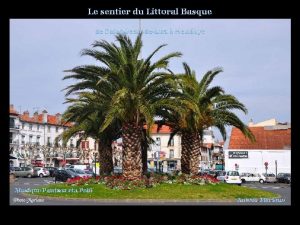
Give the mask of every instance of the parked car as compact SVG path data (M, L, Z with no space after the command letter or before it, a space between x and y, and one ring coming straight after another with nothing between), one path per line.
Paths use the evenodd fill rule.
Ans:
M72 169L88 170L89 169L89 165L84 165L86 164L82 165L78 165L80 164L76 165L71 165L65 168Z
M56 170L54 173L54 179L55 181L59 181L66 182L69 178L73 178L78 177L75 173L70 170Z
M33 168L34 172L33 176L37 176L43 178L41 177L45 177L50 176L50 172L46 169L42 167L35 167Z
M9 174L15 174L15 170L14 167L10 167L9 170Z
M201 176L209 174L210 170L208 169L203 169L205 170L202 169L200 170L199 171L199 175L203 175Z
M29 167L14 167L14 173L16 177L27 177L29 178L33 176L34 172L33 168Z
M277 175L277 179L278 183L285 183L290 184L291 182L291 174L289 173L280 173Z
M93 175L86 173L86 171L79 169L73 169L69 168L65 170L69 170L75 173L77 176L82 177L90 177Z
M216 178L217 178L217 177L219 173L219 172L223 172L220 170L210 170L208 174Z
M217 173L217 177L216 177L219 181L223 181L224 182L226 175L226 171L218 171Z
M277 180L275 174L271 173L265 174L267 173L263 173L261 176L263 177L264 181L264 182L269 183L277 183Z
M55 167L45 167L45 169L46 169L50 172L50 176L53 177L54 171L58 169Z
M241 179L243 183L248 182L257 182L264 183L266 178L260 175L261 174L253 173L242 173L241 175Z
M122 172L122 167L114 167L114 174L122 174L123 170Z
M95 175L95 173L91 170L85 170L84 172L89 175L94 177Z
M225 183L234 184L238 184L240 186L242 182L240 178L239 173L238 171L227 171L226 174L224 181Z

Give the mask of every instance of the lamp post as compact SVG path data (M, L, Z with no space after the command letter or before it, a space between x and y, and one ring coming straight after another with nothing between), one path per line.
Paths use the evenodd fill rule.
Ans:
M96 168L97 170L96 165L96 158L97 154L98 153L94 152L94 161L95 173L94 177L96 178Z

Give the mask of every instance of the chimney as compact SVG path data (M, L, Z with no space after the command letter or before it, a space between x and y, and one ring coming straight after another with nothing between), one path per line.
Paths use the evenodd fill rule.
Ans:
M49 113L45 110L43 110L42 114L43 112L43 123L47 123L47 113Z
M252 118L251 118L248 124L249 127L252 127L254 125L253 120Z
M37 122L38 120L38 112L36 112L38 111L34 112L34 121Z
M27 110L23 112L24 119L29 119L29 111Z
M56 115L56 122L59 124L61 124L61 115L62 114L58 113Z

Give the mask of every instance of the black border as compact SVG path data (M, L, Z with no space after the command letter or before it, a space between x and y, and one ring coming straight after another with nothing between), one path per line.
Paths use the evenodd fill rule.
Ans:
M9 133L7 132L9 125L9 121L2 118L9 118L8 108L9 104L9 19L18 18L74 18L78 19L107 18L196 18L200 19L205 17L192 16L188 17L179 16L156 16L152 17L140 16L132 17L122 16L99 16L95 17L87 16L87 8L91 8L112 9L116 8L133 9L137 7L143 9L153 7L164 9L180 8L201 9L212 9L213 15L205 18L230 19L243 19L254 18L258 19L287 18L291 18L292 34L292 79L292 104L295 100L296 92L296 86L295 77L297 73L296 55L298 51L297 40L300 40L299 35L295 33L299 27L299 18L296 18L296 7L290 2L264 2L266 3L252 1L250 2L240 1L236 2L228 1L217 2L213 1L200 1L197 6L195 2L187 1L182 1L176 4L169 1L150 1L143 4L141 1L137 3L133 2L119 2L97 1L86 1L78 3L74 1L68 2L46 2L42 1L36 2L30 2L26 1L18 2L10 2L5 5L1 6L1 15L0 19L1 27L1 53L2 59L1 74L3 74L1 83L2 87L1 101L4 106L1 107L1 118L0 122L2 137L6 136L9 141ZM297 183L297 174L296 169L299 152L297 148L299 146L298 129L297 125L298 123L299 113L297 113L298 107L292 105L292 118L291 122L293 130L292 133L292 172L293 176L292 191L292 206L296 205ZM1 175L2 183L1 188L7 191L9 187L8 180L8 173L6 173L9 163L7 159L2 154L0 166L5 175ZM9 156L7 149L9 145L3 137L1 144L2 146L2 151L7 152L7 156ZM2 204L6 198L6 205L9 205L9 197L5 191L1 191ZM271 210L277 209L281 210L284 208L289 210L289 207L283 206L273 206ZM150 208L150 211L146 210L146 216L152 218L149 214L156 215ZM210 210L222 211L221 209L206 207ZM29 211L36 210L37 207L32 208L28 207ZM10 206L11 209L20 208L15 206ZM218 215L228 217L223 214L215 213ZM264 208L270 208L267 206L258 206ZM270 215L276 217L276 214L273 213ZM243 206L248 209L251 206ZM198 214L200 220L202 214ZM220 217L220 221L225 220ZM266 219L270 217L266 215ZM211 219L213 221L218 218ZM277 106L280 107L280 102Z

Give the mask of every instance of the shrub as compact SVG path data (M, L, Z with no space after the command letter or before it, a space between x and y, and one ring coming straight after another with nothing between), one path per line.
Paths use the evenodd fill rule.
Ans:
M220 182L216 178L210 175L205 175L201 176L197 175L192 175L192 176L184 174L176 175L169 174L165 174L149 173L140 178L136 179L128 179L121 175L116 175L98 176L95 178L91 177L67 179L67 184L75 186L85 185L92 184L103 184L112 189L121 190L130 190L136 188L149 188L154 187L160 184L165 183L171 184L174 183L186 185L201 185L210 184L214 185Z

